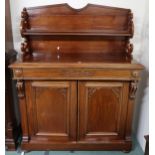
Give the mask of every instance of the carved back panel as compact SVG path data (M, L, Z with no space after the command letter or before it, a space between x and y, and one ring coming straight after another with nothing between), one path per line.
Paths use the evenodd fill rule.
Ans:
M129 40L133 35L133 24L132 20L133 16L130 9L117 8L113 7L102 6L89 4L85 7L81 9L72 9L69 5L65 4L61 4L57 5L45 6L29 8L24 8L22 12L21 29L21 34L25 39L24 43L22 43L21 49L24 53L40 52L57 52L57 47L60 47L61 52L66 52L70 53L75 52L106 53L110 53L110 54L115 52L119 54L126 54L130 56L132 49Z

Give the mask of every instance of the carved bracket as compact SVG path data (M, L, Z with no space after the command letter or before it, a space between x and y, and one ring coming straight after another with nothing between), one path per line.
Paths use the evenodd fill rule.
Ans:
M128 41L126 45L126 52L128 56L132 58L133 46L133 44L132 44Z
M28 29L29 25L28 20L28 14L26 9L25 7L21 13L21 22L20 29L21 35L24 39L24 42L21 43L21 50L23 54L29 54L30 53L30 49L28 39L26 38L27 37L22 34L27 31L25 30Z
M129 94L130 99L135 99L136 91L137 91L138 81L133 81L130 83L130 87Z
M25 7L21 13L21 18L20 31L23 38L23 32L25 32L28 27L28 14L26 9Z
M131 34L133 38L134 30L133 18L133 14L130 9L129 16L129 22L128 25L130 34L131 32Z
M19 81L18 79L16 86L18 94L19 99L20 98L23 98L24 96L24 86L23 81Z
M25 38L24 37L24 42L21 43L21 50L23 54L29 54L30 52L30 48L28 40Z

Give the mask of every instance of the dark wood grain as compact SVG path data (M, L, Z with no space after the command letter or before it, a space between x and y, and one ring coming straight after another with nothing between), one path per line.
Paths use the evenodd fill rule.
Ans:
M77 93L75 88L73 87L76 87L76 82L62 82L42 81L29 81L31 82L26 82L26 86L27 90L26 94L27 104L27 109L29 125L29 134L31 137L31 141L43 141L44 143L49 142L54 142L61 141L59 142L66 141L64 142L71 141L75 141L76 139L76 106L76 102L75 98Z
M131 10L127 9L124 9L111 7L107 7L88 4L85 8L78 10L72 8L66 4L58 4L60 5L47 6L43 7L27 8L27 10L29 17L30 29L35 31L60 32L92 32L97 32L101 33L103 31L108 32L113 31L117 32L116 30L120 31L124 31L126 34L128 31L129 26L127 20L129 19ZM43 22L46 20L48 22Z
M24 54L32 53L36 50L38 51L55 52L57 46L61 46L62 50L62 53L66 51L69 52L75 52L78 50L82 52L84 50L89 52L94 51L111 53L111 51L119 52L121 53L126 51L125 49L130 37L132 37L133 33L133 24L132 20L133 16L130 9L117 8L113 7L108 7L89 4L83 9L77 10L72 8L66 4L60 4L58 5L29 8L24 8L21 14L21 34L25 41L21 44L22 48L21 49ZM81 39L81 36L85 38ZM111 41L108 38L110 37Z
M92 53L98 54L96 53L107 54L121 55L124 54L125 56L126 52L125 50L126 48L126 39L124 38L100 37L80 37L82 36L74 37L72 36L68 37L64 36L62 37L38 36L33 37L35 36L31 37L30 38L31 49L32 49L34 53L35 51L43 53L44 52L48 54L49 53L57 53L57 47L61 48L60 49L60 54L72 53L76 54L81 53L85 54L90 53L94 54Z
M125 125L125 118L127 107L127 101L128 97L125 95L128 94L128 87L127 83L111 82L112 83L104 82L98 82L94 81L96 82L80 82L79 85L80 94L79 95L79 140L82 141L88 141L90 140L102 142L102 141L116 139L120 139L124 137L125 128L124 123Z
M133 46L129 40L133 35L133 16L130 9L116 8L89 4L82 9L74 9L66 4L58 4L60 5L45 6L29 8L24 8L21 15L21 34L24 39L21 48L23 54L19 56L17 61L9 67L13 69L14 79L18 80L17 86L20 103L23 135L22 149L27 150L117 150L130 151L132 147L131 130L133 106L136 95L137 86L143 66L132 59Z

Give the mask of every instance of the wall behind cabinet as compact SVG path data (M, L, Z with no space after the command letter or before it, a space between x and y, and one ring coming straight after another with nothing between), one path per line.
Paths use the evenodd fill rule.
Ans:
M142 148L143 148L144 151L145 145L144 135L148 134L149 130L149 124L148 126L149 119L149 115L148 88L148 67L149 69L148 58L149 53L148 44L148 0L142 0L138 1L132 0L124 0L120 1L114 0L64 0L26 0L19 0L13 1L15 0L10 0L11 6L12 25L13 29L13 34L14 46L17 51L20 51L20 46L21 38L19 29L20 21L20 14L23 7L37 6L44 5L56 4L63 3L67 3L71 6L75 8L80 8L84 6L88 3L98 4L103 5L107 5L111 6L128 8L132 9L132 10L134 14L135 32L134 37L132 41L134 44L134 58L144 65L146 69L143 73L142 80L140 84L140 88L138 92L138 98L136 104L135 116L134 121L133 129Z

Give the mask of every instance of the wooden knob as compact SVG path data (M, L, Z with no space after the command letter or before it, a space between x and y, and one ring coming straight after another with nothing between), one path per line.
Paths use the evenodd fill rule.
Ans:
M133 77L135 78L139 77L139 71L133 71L132 74Z
M21 77L22 75L22 69L15 69L14 73L16 77Z

